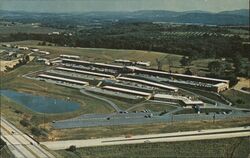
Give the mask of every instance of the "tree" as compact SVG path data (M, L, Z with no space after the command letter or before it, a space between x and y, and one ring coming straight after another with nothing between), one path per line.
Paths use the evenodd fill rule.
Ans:
M20 121L20 124L25 127L29 126L30 124L28 120L24 119Z
M66 150L73 152L77 151L76 150L76 146L72 145Z
M156 61L158 70L162 70L162 61L157 58Z
M42 133L41 129L34 127L30 129L32 130L31 131L33 135L37 136L41 136L42 134Z
M211 73L217 76L222 76L223 72L224 74L225 68L225 64L219 61L212 61L214 62L210 62L208 65L208 67Z
M42 46L46 46L46 42L44 40L41 44Z
M242 64L241 63L242 56L237 52L233 59L234 64L235 68L235 72L238 73L241 71Z
M181 60L180 61L181 65L184 66L189 66L191 63L191 61L189 57L187 56L183 56Z
M6 144L0 137L0 149L6 145Z
M27 63L30 59L29 55L26 55L24 58Z
M193 74L190 69L191 68L187 68L184 74L189 75L193 75Z

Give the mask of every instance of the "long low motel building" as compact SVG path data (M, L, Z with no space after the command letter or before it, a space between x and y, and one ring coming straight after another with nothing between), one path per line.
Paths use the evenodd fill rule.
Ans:
M136 67L129 67L127 68L134 70L132 71L138 74L145 74L154 76L165 77L170 78L174 80L192 81L199 83L199 82L203 83L207 83L212 84L211 88L206 88L213 91L220 92L229 89L229 80L218 79L214 78L203 77L191 75L187 75L183 74L172 73L161 71L146 69L144 69Z
M46 79L54 80L58 81L71 83L74 84L85 85L89 85L89 83L87 82L77 80L71 79L60 77L53 76L51 75L41 74L39 75L38 76L38 77Z
M133 66L129 66L125 67L127 68L134 71L135 73L139 73L152 75L166 77L172 77L178 79L188 80L202 82L207 83L211 83L215 84L222 83L229 84L229 80L215 79L216 78L202 77L198 76L181 74L165 72L166 71L162 71L147 69L145 69ZM76 64L82 65L91 66L91 65L100 67L105 68L121 69L119 70L124 69L124 66L114 65L102 63L95 63L87 61L78 60L68 59L62 59L62 61L63 63Z
M61 58L73 59L78 60L80 59L80 57L75 55L71 55L61 54L60 57Z
M134 90L122 88L120 88L112 86L105 86L101 88L114 91L125 93L137 95L147 97L151 96L151 93L148 93Z
M178 88L170 86L169 86L162 84L152 82L139 79L124 77L117 77L118 80L123 80L128 81L135 82L148 85L151 86L160 88L165 89L176 92L178 91Z
M165 101L178 103L183 106L204 106L204 102L197 100L192 100L186 97L178 96L171 95L165 94L155 94L153 97L154 101L155 100Z
M89 66L93 66L101 68L108 68L118 70L120 70L124 68L124 66L115 65L102 63L95 63L87 61L79 60L67 59L63 58L62 61L63 64L73 64L78 65Z
M61 70L69 72L73 72L83 74L95 76L108 78L112 78L115 76L101 73L99 73L88 71L81 70L68 68L61 67L57 67L54 69L59 70Z
M225 91L223 90L229 89L229 80L215 79L216 78L203 77L191 75L179 74L175 73L171 73L163 71L153 70L149 69L145 69L133 66L129 66L123 67L125 66L114 65L102 63L95 63L87 61L78 60L68 59L62 59L62 63L65 64L75 65L92 66L102 68L106 68L115 70L133 72L139 74L145 74L149 75L169 78L174 80L193 81L199 83L205 83L212 84L213 86L209 88L210 87L206 88L205 86L206 89L218 92Z
M129 67L132 68L135 72L139 73L143 73L153 75L165 77L173 77L177 79L179 78L180 79L192 80L196 81L212 83L216 84L221 83L225 83L229 84L229 80L225 80L212 78L196 76L192 75L188 75L182 74L172 73L161 71L146 69L144 69L136 67Z

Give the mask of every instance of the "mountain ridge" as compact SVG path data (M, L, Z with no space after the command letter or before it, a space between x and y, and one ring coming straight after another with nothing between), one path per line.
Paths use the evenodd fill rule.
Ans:
M69 21L73 19L76 21L77 19L81 22L89 21L88 22L99 20L100 21L114 21L137 22L164 22L187 23L195 24L216 25L245 25L249 26L249 9L242 9L240 10L225 11L216 13L198 10L179 12L175 11L163 10L142 10L130 12L96 12L74 13L43 13L16 11L8 11L0 10L0 20L15 20L22 21L22 19L28 20L30 17L30 21L34 20L34 21L38 22L47 18L51 19L52 17L58 21L62 20L67 20Z

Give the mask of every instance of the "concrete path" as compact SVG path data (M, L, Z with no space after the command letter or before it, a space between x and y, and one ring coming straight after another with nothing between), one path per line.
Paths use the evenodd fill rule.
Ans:
M238 127L234 128L218 129L207 130L197 131L179 132L171 133L158 134L144 135L131 136L130 138L120 137L105 138L97 139L77 140L57 141L43 142L41 143L49 148L49 149L54 150L60 150L69 148L69 146L73 145L77 147L78 148L83 147L104 146L116 145L133 144L150 143L167 142L188 141L198 140L219 139L229 138L240 137L245 137L250 136L250 128L249 126L247 127Z

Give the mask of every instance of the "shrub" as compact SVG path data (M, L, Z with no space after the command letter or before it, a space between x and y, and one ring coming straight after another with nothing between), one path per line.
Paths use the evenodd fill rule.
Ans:
M244 104L245 102L241 99L237 99L236 102L238 104Z
M76 146L72 145L66 150L73 152L77 151L76 150Z
M42 133L41 129L34 127L30 129L32 130L31 131L33 135L37 136L41 136L42 134Z
M30 124L28 120L24 119L20 121L20 124L25 127L29 126Z
M15 110L14 112L18 114L22 114L23 112L19 110Z

